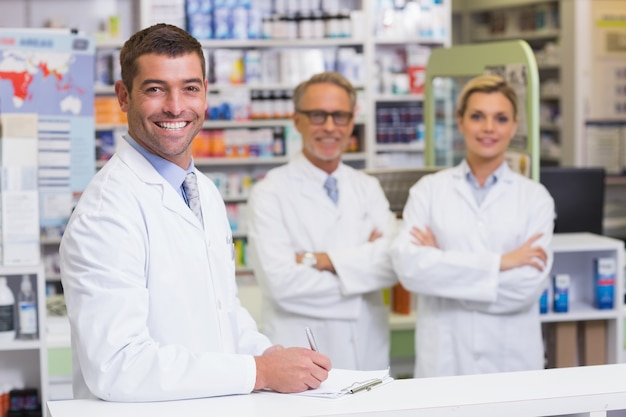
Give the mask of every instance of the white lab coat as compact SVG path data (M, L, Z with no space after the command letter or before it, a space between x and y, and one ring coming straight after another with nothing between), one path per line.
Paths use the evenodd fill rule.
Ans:
M62 280L71 327L74 374L74 394L76 398L96 397L116 401L155 401L251 392L254 386L256 371L253 355L261 354L270 344L269 340L257 331L255 322L241 305L237 296L232 239L223 201L214 185L207 177L196 171L204 220L204 229L178 193L153 167L146 159L125 141L121 141L117 154L99 171L82 195L65 231L60 247Z
M298 154L289 164L270 171L263 180L254 186L249 199L248 252L255 275L263 290L262 329L274 342L289 346L308 346L304 328L310 326L315 334L320 352L329 356L334 367L350 369L385 369L389 363L388 307L384 304L381 290L397 282L391 266L388 250L395 232L395 219L380 185L376 179L343 164L332 175L338 179L339 201L336 207L322 187L328 175L310 163L302 154ZM295 253L306 251L328 253L338 275L295 263ZM367 242L374 227L383 233L383 237L373 242Z
M415 377L445 376L538 369L543 369L543 351L538 302L541 293L547 284L553 258L549 246L553 233L554 201L542 185L513 172L507 167L479 208L460 165L422 178L411 189L403 215L404 223L392 247L392 260L400 281L407 289L417 294L416 353ZM548 261L543 271L527 266L499 272L500 256L517 248L535 233L544 233L536 243L548 251ZM414 245L408 231L412 226L429 227L434 234L438 248Z

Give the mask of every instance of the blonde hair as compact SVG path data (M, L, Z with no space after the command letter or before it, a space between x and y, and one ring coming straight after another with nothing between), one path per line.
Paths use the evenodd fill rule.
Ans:
M497 92L501 93L511 102L513 109L513 114L514 120L517 120L518 112L518 102L516 91L502 78L495 75L480 75L470 80L464 87L457 99L457 108L456 113L458 117L462 118L466 112L469 99L471 95L478 92L485 93L493 93Z
M294 108L299 109L300 102L307 89L310 85L322 83L328 83L336 85L342 88L348 93L350 101L351 109L354 110L356 103L356 90L350 82L338 72L327 71L320 73L314 75L309 79L300 83L294 90L293 98Z

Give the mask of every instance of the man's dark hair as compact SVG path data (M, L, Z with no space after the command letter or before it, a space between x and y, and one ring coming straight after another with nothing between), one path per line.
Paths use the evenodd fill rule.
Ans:
M131 36L124 44L120 53L121 75L124 84L129 92L132 90L132 82L138 72L137 59L141 56L147 54L154 54L165 55L169 57L177 57L191 53L195 53L200 60L203 74L203 79L206 78L206 64L201 44L186 31L178 27L172 25L160 23L147 28L140 31Z

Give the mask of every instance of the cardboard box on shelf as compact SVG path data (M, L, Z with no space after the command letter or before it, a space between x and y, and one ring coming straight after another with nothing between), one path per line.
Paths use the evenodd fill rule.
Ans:
M579 329L581 338L580 342L581 359L582 365L601 365L607 363L607 347L606 343L607 333L607 322L604 320L595 320L591 321L579 322Z
M578 365L578 322L558 322L549 324L547 338L547 367L551 368L570 367Z

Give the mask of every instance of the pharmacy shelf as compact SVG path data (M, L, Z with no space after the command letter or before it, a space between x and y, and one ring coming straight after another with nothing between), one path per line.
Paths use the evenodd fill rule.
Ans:
M0 352L5 351L36 350L42 349L46 344L40 340L15 340L10 342L0 342Z
M391 46L411 44L418 44L426 46L437 47L443 46L447 45L447 40L428 38L378 38L373 41L375 46Z
M203 129L221 129L244 128L276 127L277 126L284 127L293 125L293 120L289 117L284 119L256 119L234 120L206 120L203 124Z
M577 321L600 320L619 320L623 314L619 309L605 310L595 309L591 304L578 301L576 302L570 302L569 311L564 313L558 313L552 312L541 315L541 322L545 323Z
M221 48L243 49L258 48L299 48L342 46L363 46L364 39L346 38L324 38L302 39L298 39L219 39L203 40L200 42L203 47L208 49Z
M238 166L261 165L280 165L285 163L288 161L288 157L284 156L276 156L272 157L236 157L230 158L224 157L202 158L197 158L193 160L196 167L201 168L212 166Z
M373 98L377 102L406 102L423 101L424 97L422 94L406 94L402 95L398 94L386 94L384 95L377 95Z
M508 40L524 39L530 42L537 41L557 40L561 35L560 30L552 29L552 30L520 32L510 33L500 35L480 36L472 36L472 42L490 42Z
M419 142L405 143L376 144L375 147L377 153L386 152L424 152L424 141L417 141Z
M622 363L624 324L623 292L624 284L624 241L589 233L567 233L565 234L555 234L551 245L554 255L554 261L551 273L552 277L558 274L568 274L572 278L569 290L569 311L565 313L554 313L551 307L550 313L541 316L542 323L603 320L607 323L606 347L607 345L607 363ZM613 309L598 309L594 307L594 259L606 257L614 258L617 266L614 286L615 296Z
M44 269L43 264L37 265L13 266L0 266L0 276L6 277L9 287L13 292L17 303L21 279L23 275L28 275L33 285L33 290L36 296L37 308L37 322L38 338L31 340L22 340L18 339L0 342L0 374L1 382L10 384L12 388L32 387L38 389L40 402L44 405L48 398L48 362L46 338L46 321Z

